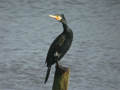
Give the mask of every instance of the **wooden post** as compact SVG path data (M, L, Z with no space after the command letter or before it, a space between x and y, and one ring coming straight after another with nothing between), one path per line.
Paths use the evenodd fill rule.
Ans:
M56 71L55 72L53 85L52 90L68 90L68 85L69 77L70 69L66 67L61 66L57 67L56 65Z

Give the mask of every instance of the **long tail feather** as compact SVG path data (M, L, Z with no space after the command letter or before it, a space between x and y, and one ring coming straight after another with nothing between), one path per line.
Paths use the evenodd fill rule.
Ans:
M50 72L51 68L52 67L48 67L45 79L44 84L46 83L49 77Z

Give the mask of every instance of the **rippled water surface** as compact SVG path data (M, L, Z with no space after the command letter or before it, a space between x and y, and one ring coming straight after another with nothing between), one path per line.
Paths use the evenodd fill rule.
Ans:
M69 27L71 27L74 33L74 40L71 48L69 51L61 61L60 63L71 68L69 90L120 90L120 0L58 0L0 0L0 90L51 90L53 81L54 71L54 65L52 68L51 74L49 79L46 85L43 84L47 68L46 69L45 60L48 49L51 43L55 38L59 34L62 32L62 27L60 23L48 17L49 14L64 13L67 19Z

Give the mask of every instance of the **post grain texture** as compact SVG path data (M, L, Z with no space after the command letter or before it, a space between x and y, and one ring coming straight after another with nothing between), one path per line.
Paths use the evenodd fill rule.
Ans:
M56 71L55 72L53 85L52 90L68 90L68 83L69 79L70 69L66 67L61 66L57 67L56 65Z

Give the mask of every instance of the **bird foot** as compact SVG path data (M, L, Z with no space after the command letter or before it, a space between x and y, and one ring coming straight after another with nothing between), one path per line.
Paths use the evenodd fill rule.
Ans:
M67 67L63 67L62 65L56 64L56 69L60 70L63 74L65 72L69 69Z

